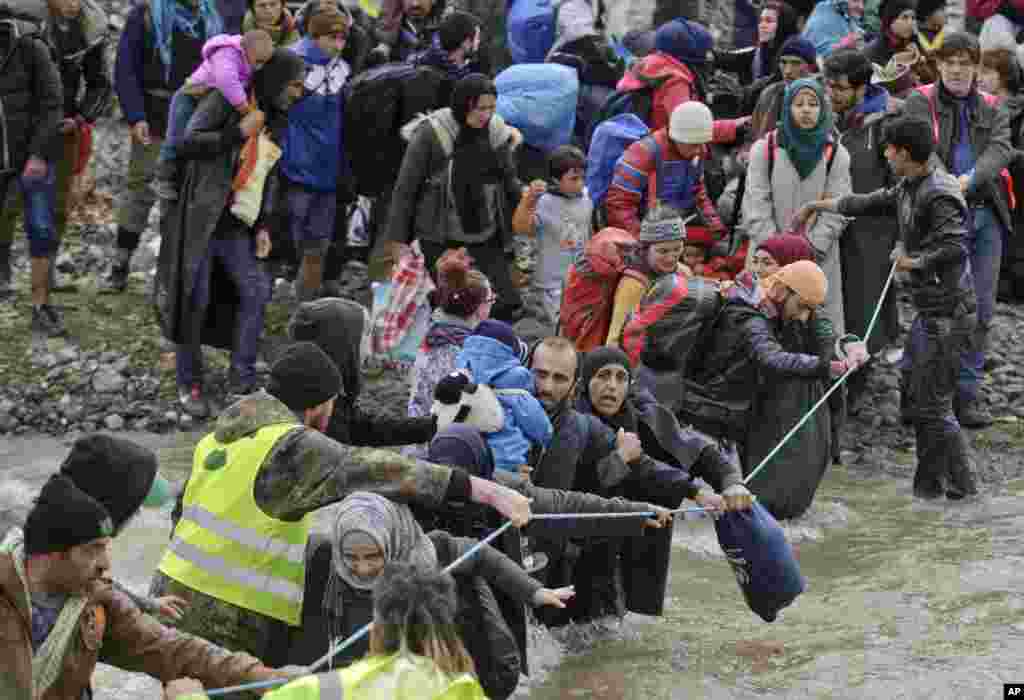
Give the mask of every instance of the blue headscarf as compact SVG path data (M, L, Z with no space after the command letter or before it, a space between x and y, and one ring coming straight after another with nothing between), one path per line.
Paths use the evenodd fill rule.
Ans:
M155 42L165 68L165 75L169 77L173 60L172 38L175 31L180 31L193 38L201 38L205 40L224 32L224 23L216 7L216 0L197 0L198 17L192 7L184 5L184 0L150 0L150 12L152 20ZM199 32L200 25L203 29L203 37Z
M778 144L785 151L802 181L810 176L823 156L826 146L829 142L833 125L833 115L830 102L821 83L814 78L801 78L788 85L785 91L782 117L778 125ZM791 112L792 104L797 94L804 89L812 89L817 96L821 107L817 124L811 129L801 129L794 123Z

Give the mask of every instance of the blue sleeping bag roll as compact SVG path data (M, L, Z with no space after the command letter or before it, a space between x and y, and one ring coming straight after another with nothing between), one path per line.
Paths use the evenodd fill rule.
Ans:
M805 583L792 549L777 521L765 508L755 501L750 511L729 511L714 522L720 545L734 573L749 607L766 622L774 622L779 611L791 604L805 588Z
M499 73L495 80L498 95L497 111L507 123L519 129L522 133L526 144L547 152L571 142L575 125L577 104L579 93L579 81L576 71L564 65L543 63L514 65Z

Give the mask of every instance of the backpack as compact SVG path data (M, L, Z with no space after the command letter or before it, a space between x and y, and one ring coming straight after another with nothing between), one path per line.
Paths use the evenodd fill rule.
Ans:
M588 143L592 142L597 129L606 121L622 114L633 114L645 124L649 124L653 107L654 92L665 82L665 78L658 79L646 79L644 87L638 90L627 91L617 90L609 96L592 121Z
M604 121L593 133L587 155L587 162L585 178L586 186L596 210L602 206L612 182L616 165L629 146L650 134L649 128L637 115L630 113L623 113Z
M514 63L543 63L556 38L559 0L512 0L509 5L506 23L507 31L507 44Z
M589 85L599 85L614 89L618 82L625 74L626 62L617 53L606 37L602 35L586 35L567 43L559 49L559 53L575 56L582 60L583 66L580 71L580 82Z
M703 343L722 307L719 285L715 281L699 277L686 277L676 274L661 277L645 294L638 307L624 324L622 349L628 354L633 365L637 366L641 361L647 366L658 371L671 371L685 374L688 361Z
M567 276L560 309L560 331L563 336L573 341L577 349L582 352L604 345L610 327L615 291L622 276L626 271L630 261L639 244L635 238L625 230L614 228L605 228L593 236L586 244L569 269Z
M344 133L359 137L346 139L346 149L355 181L357 194L372 197L380 196L392 186L397 178L407 145L399 135L400 128L419 113L434 109L444 82L448 79L433 68L405 63L387 63L364 72L351 79L345 89Z
M575 126L577 104L579 93L579 81L576 71L566 66L552 63L513 65L499 73L494 82L498 93L497 111L509 125L521 130L525 143L546 152L570 143Z

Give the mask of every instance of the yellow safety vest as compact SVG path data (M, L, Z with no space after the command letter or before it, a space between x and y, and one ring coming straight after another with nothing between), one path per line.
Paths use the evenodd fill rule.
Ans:
M380 0L360 0L359 5L368 16L374 19L378 18L381 8Z
M264 426L253 435L227 444L219 443L214 433L206 437L196 447L192 472L184 494L182 516L175 528L172 540L159 564L159 570L169 577L192 589L240 607L295 626L300 624L305 574L305 549L309 533L309 515L296 522L285 522L266 515L258 506L253 495L256 475L278 439L299 427L295 422Z
M439 670L431 659L410 654L395 654L383 656L370 656L344 669L303 677L265 695L264 700L378 700L383 697L392 700L487 700L479 681L470 674L448 675Z

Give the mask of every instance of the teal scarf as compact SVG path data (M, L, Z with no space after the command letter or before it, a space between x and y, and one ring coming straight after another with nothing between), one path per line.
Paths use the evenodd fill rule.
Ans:
M823 156L827 144L829 143L834 120L830 102L823 87L815 78L805 78L794 81L785 90L782 118L778 125L778 144L785 151L802 181L810 176ZM794 123L791 112L792 104L796 96L802 89L812 89L817 96L821 107L818 122L813 129L801 129Z

